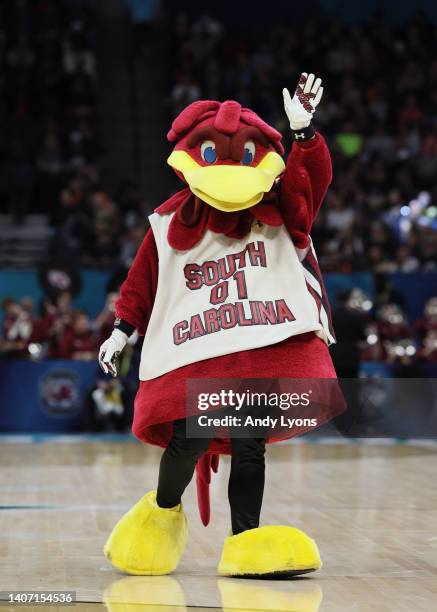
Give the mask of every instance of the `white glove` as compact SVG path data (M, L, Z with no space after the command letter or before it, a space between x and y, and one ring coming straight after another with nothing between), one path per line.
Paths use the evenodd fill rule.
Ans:
M101 346L99 352L99 363L105 374L110 374L115 378L117 375L117 370L115 365L115 361L125 346L128 340L128 335L118 329L114 329L111 335Z
M292 99L287 88L283 88L284 105L285 111L289 120L291 129L298 130L309 126L316 108L320 101L323 93L323 87L321 87L321 79L312 74L302 73Z

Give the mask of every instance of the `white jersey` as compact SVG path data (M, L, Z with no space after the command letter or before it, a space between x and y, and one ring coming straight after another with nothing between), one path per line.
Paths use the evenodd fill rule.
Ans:
M181 251L170 248L167 239L168 228L174 213L167 215L153 214L149 217L156 244L159 261L158 285L153 308L143 344L140 367L140 380L149 380L188 364L223 355L275 344L291 336L313 331L328 344L334 341L321 280L305 259L308 250L303 252L295 248L284 226L274 227L254 222L250 233L239 241L207 230L202 239L191 250Z

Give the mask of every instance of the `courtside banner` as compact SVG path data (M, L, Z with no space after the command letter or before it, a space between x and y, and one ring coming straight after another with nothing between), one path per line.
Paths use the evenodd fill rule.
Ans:
M186 423L187 437L226 439L233 438L261 437L271 441L283 440L312 432L319 435L321 426L324 433L336 433L348 437L433 438L437 437L437 379L432 378L292 379L244 379L240 378L189 379L186 384Z

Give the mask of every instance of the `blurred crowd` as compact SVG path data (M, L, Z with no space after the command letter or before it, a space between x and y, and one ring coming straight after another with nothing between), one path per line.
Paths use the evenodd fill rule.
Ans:
M64 359L96 362L100 345L113 331L116 292L108 293L104 307L95 318L90 317L84 309L74 307L71 294L68 290L45 296L37 308L31 298L16 300L11 297L5 298L2 303L3 319L0 341L0 359L29 359L35 361L50 359ZM135 332L129 340L118 365L119 376L116 380L100 372L87 395L84 427L90 431L115 430L122 431L129 428L132 420L133 399L137 388L137 375L141 345Z
M285 21L269 27L228 25L206 15L193 20L180 13L163 21L162 32L168 42L169 121L186 105L199 98L223 99L233 98L252 108L286 135L288 126L283 108L281 89L287 85L292 91L302 69L322 75L326 90L314 122L328 141L334 164L334 180L312 232L322 270L330 272L372 271L378 273L437 270L437 98L437 28L420 15L399 27L388 26L378 13L367 24L343 24L334 19L312 19L292 26ZM96 14L86 0L7 0L0 4L0 118L3 136L0 143L0 201L2 210L18 216L31 212L45 212L57 229L49 253L53 259L93 266L129 267L145 233L145 216L151 212L133 180L125 180L116 192L110 194L99 178L101 152L96 132L98 63L96 59Z
M432 297L427 303L421 317L411 326L401 306L396 303L389 303L381 307L377 314L376 320L368 320L366 328L366 334L362 357L366 361L384 361L388 363L399 363L405 365L409 365L417 362L437 364L437 297Z
M317 110L315 124L327 139L333 157L334 180L312 233L324 271L346 272L369 269L378 272L429 270L437 266L437 137L437 27L421 15L400 27L391 27L385 24L381 14L377 13L368 24L343 24L334 19L319 21L314 15L307 22L291 25L285 21L273 27L230 27L208 16L191 21L181 13L172 23L172 74L170 94L173 117L189 103L200 98L215 99L233 98L253 109L286 135L288 126L283 109L281 90L285 86L293 91L301 70L323 76L325 91L322 103Z
M96 362L100 345L112 332L115 317L113 312L117 293L109 293L103 309L95 318L91 318L84 309L73 307L71 294L67 291L62 291L52 297L44 296L37 310L31 298L24 298L19 301L9 297L3 299L3 322L0 340L0 359L30 359L36 361L47 359L64 359ZM119 364L119 377L115 379L105 376L101 371L86 395L84 417L84 428L89 431L120 431L129 430L132 419L133 399L137 386L136 368L130 366L139 361L140 342L135 346L138 336L133 334Z
M85 310L73 307L71 294L67 291L61 291L56 296L43 298L37 310L31 298L24 298L18 301L10 297L5 298L2 304L4 317L2 335L0 342L0 353L12 357L27 358L73 359L89 361L96 359L99 346L111 333L113 328L116 293L108 294L104 308L95 319L91 319Z
M31 299L26 297L20 301L9 298L3 300L3 327L0 342L0 356L36 359L42 358L88 360L96 360L99 346L112 332L114 320L114 307L117 293L109 293L104 307L94 320L84 310L73 307L71 295L66 291L61 291L54 298L44 297L37 312ZM361 289L354 289L337 297L337 307L334 311L334 321L340 341L338 347L342 351L348 342L357 342L359 361L377 361L386 363L407 365L424 363L437 364L437 295L426 302L422 316L415 321L409 321L401 301L394 291L387 295L379 292L373 302ZM354 328L354 321L347 318L347 311L356 314L358 323ZM343 360L350 365L350 354ZM343 327L345 323L345 338L341 337Z
M392 288L387 292L388 283L384 282L381 293L376 292L374 301L360 289L357 288L338 294L333 314L338 343L331 349L338 376L354 377L358 375L360 362L378 362L403 367L406 372L409 367L426 364L437 364L437 297L431 297L426 301L421 317L411 322L406 315L402 297Z
M0 4L0 118L3 136L0 143L0 195L3 210L12 212L18 216L31 212L44 212L57 210L59 189L67 176L75 173L93 176L99 151L95 131L96 101L96 86L95 29L94 16L85 3L63 0L55 2L28 0L6 0Z
M144 223L137 224L142 204L134 183L123 181L114 197L110 196L100 180L99 170L100 148L96 132L98 78L96 56L96 17L92 2L69 0L48 1L26 0L8 0L0 4L0 119L3 136L0 143L0 211L12 213L18 221L27 213L46 213L57 230L50 252L53 259L96 266L112 265L118 262L125 267L130 264L144 234Z
M82 175L71 178L61 191L56 221L57 231L52 245L51 254L53 260L68 262L80 261L82 265L97 267L118 267L129 268L146 232L146 214L143 208L144 204L135 184L130 181L122 182L114 199L97 183Z

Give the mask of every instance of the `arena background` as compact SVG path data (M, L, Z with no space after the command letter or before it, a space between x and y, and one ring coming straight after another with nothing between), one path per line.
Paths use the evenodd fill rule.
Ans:
M0 430L24 432L129 430L140 341L125 356L120 382L109 382L97 373L96 350L112 329L114 298L147 228L147 215L178 188L178 180L164 162L170 150L164 136L173 117L187 104L199 98L236 98L284 132L287 148L291 145L281 95L282 86L293 88L302 69L323 75L326 92L315 123L328 141L334 164L334 180L312 232L336 320L339 343L333 353L339 375L354 377L434 377L437 360L437 108L436 3L342 2L272 3L268 10L251 10L251 2L223 2L206 8L202 2L113 1L21 1L1 4L1 38L0 251L0 296L2 303L0 353ZM101 414L105 401L123 405L124 418L106 420Z
M430 612L437 609L437 493L434 485L437 468L437 9L435 0L324 0L252 2L247 1L103 0L2 0L0 10L0 604L11 612L9 591L74 591L82 610L130 611L279 610L299 612L375 611ZM322 76L325 93L314 122L326 139L333 159L334 178L312 233L331 302L338 343L331 351L350 409L307 435L269 446L262 523L292 525L307 531L319 544L325 567L308 579L283 581L217 579L217 564L229 526L227 496L229 457L223 457L211 483L212 522L205 530L197 513L195 483L191 483L183 499L190 526L188 549L177 571L169 576L123 577L104 560L102 547L118 518L148 490L155 488L161 449L139 443L130 433L141 343L136 337L123 352L117 380L104 376L97 365L97 349L112 331L116 295L147 229L147 216L180 186L165 161L171 149L164 137L172 120L183 107L196 99L236 99L282 131L287 151L291 146L281 92L284 86L293 91L302 70Z

